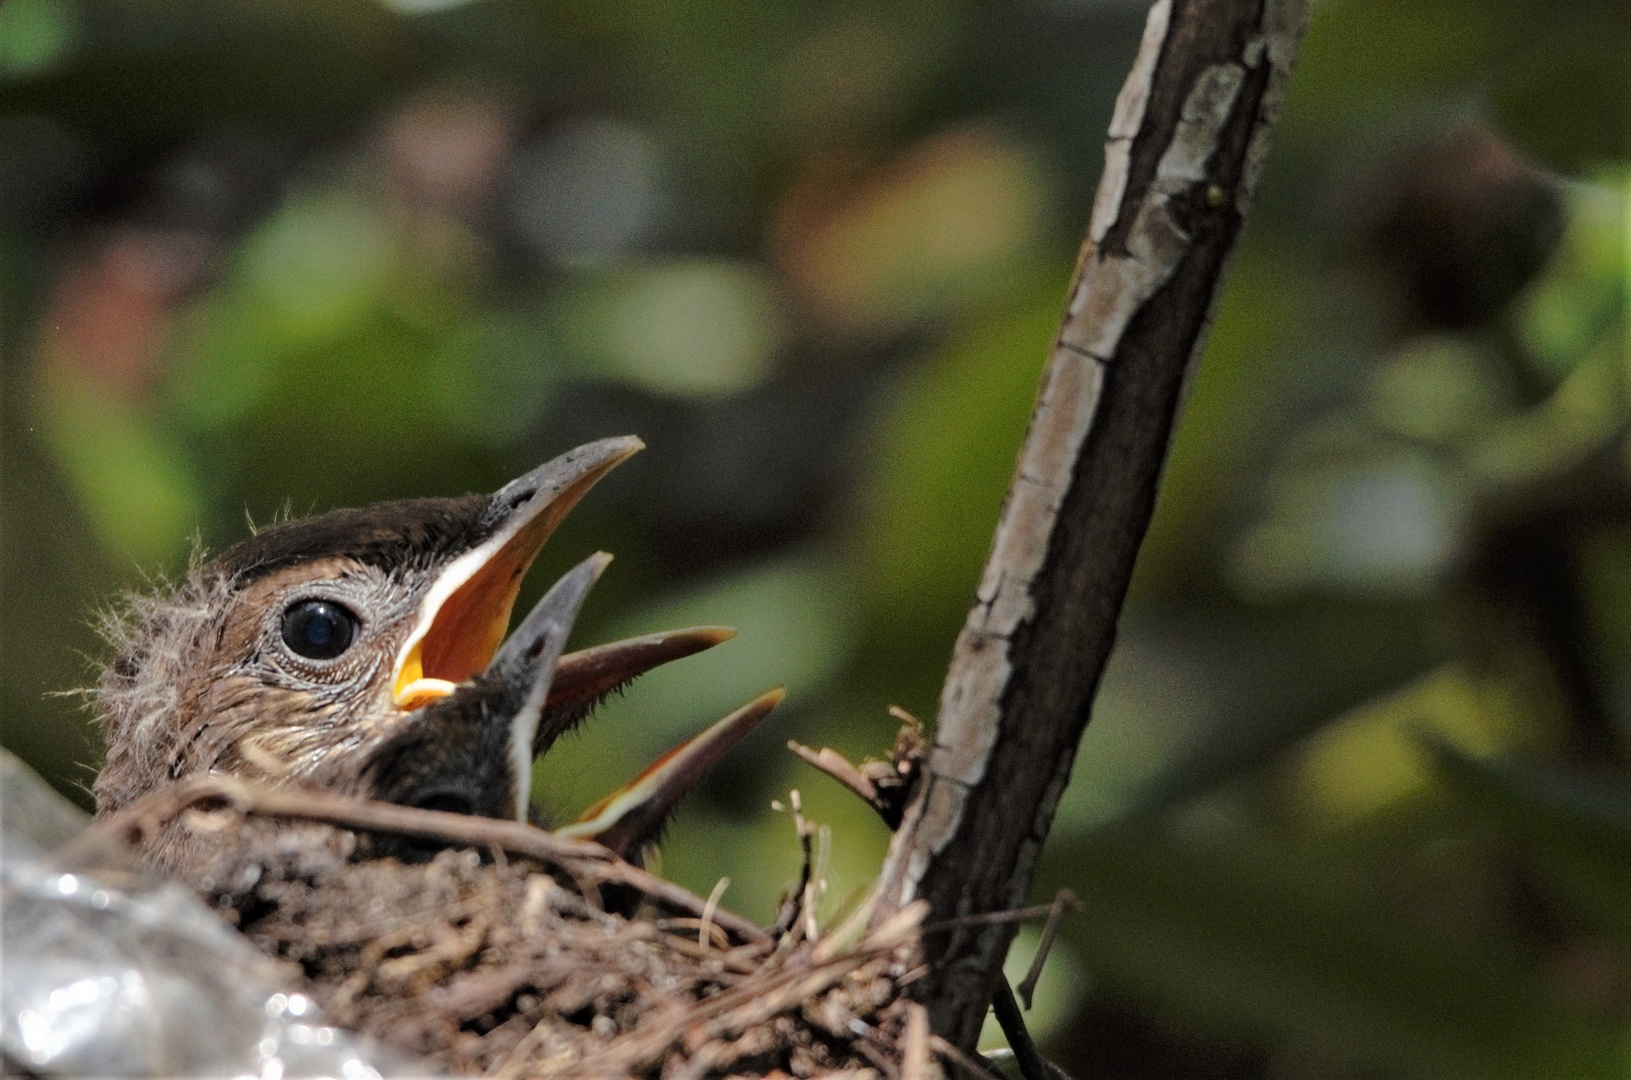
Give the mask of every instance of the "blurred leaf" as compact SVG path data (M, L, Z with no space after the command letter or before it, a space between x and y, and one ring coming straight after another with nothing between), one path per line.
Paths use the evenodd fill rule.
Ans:
M1050 280L1023 308L998 316L930 356L901 380L875 425L872 477L859 514L865 545L865 596L869 619L876 624L880 648L897 649L905 642L924 642L941 665L969 604L1014 464L1060 310L1059 285Z
M1588 1018L1538 974L1496 946L1468 947L1373 904L1367 894L1312 875L1307 867L1237 842L1224 849L1185 843L1157 830L1106 831L1078 849L1085 909L1075 941L1091 971L1109 987L1154 1005L1161 1014L1222 1034L1246 1034L1271 1043L1287 1039L1321 1057L1362 1071L1426 1080L1624 1076L1626 1049L1618 1027Z
M1092 719L1080 742L1068 786L1057 807L1050 835L1063 842L1109 823L1131 810L1150 784L1167 774L1176 758L1216 722L1215 674L1208 669L1186 626L1183 631L1164 633L1147 625L1136 610L1124 614L1117 641L1093 702Z
M74 44L79 32L77 11L65 0L4 0L0 5L0 77L36 75L60 64Z
M611 118L586 118L563 124L521 149L512 167L515 189L510 198L510 213L520 237L547 257L565 265L594 265L616 256L647 237L663 205L666 162L661 147L645 129Z
M1526 151L1554 168L1586 171L1610 161L1631 159L1631 79L1626 79L1627 12L1618 0L1579 0L1564 7L1510 1L1495 6L1498 22L1517 46L1500 58L1491 90L1493 111L1502 125Z
M1434 598L1376 599L1324 595L1272 606L1221 606L1205 613L1172 609L1168 632L1207 674L1202 688L1210 697L1204 723L1173 750L1166 764L1136 790L1126 811L1129 820L1148 820L1237 781L1246 782L1285 762L1301 743L1332 720L1413 680L1455 653L1442 631L1441 608Z
M381 212L363 193L343 187L313 188L290 198L246 239L222 283L181 317L169 390L179 417L201 431L220 430L260 411L300 354L340 339L380 311L391 283L393 242Z
M1631 686L1631 528L1611 526L1591 532L1581 539L1578 555L1591 657L1603 672L1607 686Z
M707 397L748 391L768 374L785 332L778 300L764 274L748 264L711 259L644 263L606 273L569 292L561 306L565 333L584 374L626 381L655 393L685 397Z
M407 15L426 15L454 9L475 1L473 0L380 0L386 7Z
M1052 180L1037 155L992 124L966 124L925 140L856 185L813 181L783 208L777 259L801 297L832 325L849 332L886 333L909 327L929 317L950 317L1010 296L1016 278L1033 260L1051 199Z
M1449 445L1478 432L1490 419L1513 408L1492 368L1495 358L1466 338L1439 335L1414 338L1377 368L1366 388L1366 410L1372 422L1384 431L1404 438Z
M1299 61L1297 91L1291 96L1278 139L1333 147L1357 130L1376 129L1425 112L1461 111L1481 105L1527 153L1553 168L1585 170L1631 155L1631 128L1624 122L1631 102L1631 81L1624 77L1625 12L1618 0L1583 0L1563 8L1525 0L1348 0L1317 5Z
M174 415L187 427L202 431L222 430L252 413L275 384L287 359L286 348L270 311L229 290L207 297L177 319L175 354L165 389Z
M1484 70L1499 34L1478 0L1344 0L1316 5L1298 63L1296 93L1288 95L1286 112L1276 139L1285 142L1330 146L1351 137L1356 127L1382 122L1417 102L1452 96Z
M1631 185L1623 178L1605 179L1600 183L1567 185L1567 227L1557 256L1523 298L1517 319L1520 336L1531 358L1547 372L1562 375L1569 371L1612 324L1615 313L1625 307L1631 283L1631 251L1627 251L1627 237L1631 235Z
M357 192L339 188L307 191L292 198L248 238L241 252L239 274L247 289L268 308L273 331L296 345L332 334L350 322L375 302L385 289L392 251L390 233L379 208Z
M1425 731L1462 753L1484 757L1535 742L1531 716L1508 690L1494 679L1474 679L1459 663L1446 664L1398 691L1337 718L1308 741L1292 767L1290 782L1298 810L1324 825L1346 826L1420 795L1430 787L1434 778L1430 762L1424 758L1413 734Z
M366 310L332 337L288 351L267 367L267 385L257 387L253 406L222 428L207 428L199 441L211 455L213 484L228 498L227 534L208 538L213 542L237 538L244 506L266 516L290 499L301 513L395 497L457 492L496 485L508 477L474 452L490 441L467 439L468 410L481 408L480 402L448 402L435 363L446 343L444 335L398 318L393 308ZM207 401L212 383L203 379L197 385Z
M90 384L60 366L48 364L37 386L33 414L41 435L65 473L106 552L121 564L151 567L177 564L198 527L200 508L198 487L184 453L139 403L126 400Z
M1468 471L1480 482L1495 488L1538 485L1564 474L1623 435L1631 406L1627 384L1631 347L1621 321L1600 335L1595 346L1573 369L1543 402L1528 410L1490 425L1465 456Z
M1419 738L1441 774L1466 801L1487 816L1505 836L1516 840L1545 868L1570 899L1586 911L1598 931L1611 935L1621 949L1631 951L1631 788L1621 779L1595 776L1533 761L1482 761L1445 740L1425 732Z
M442 426L467 439L499 448L517 440L531 422L543 415L551 395L565 373L565 350L559 343L559 327L545 318L517 316L483 316L476 314L456 326L431 360L423 392L435 402Z
M1289 455L1270 482L1264 517L1241 537L1229 561L1230 582L1245 596L1267 600L1321 588L1380 594L1406 594L1436 587L1453 563L1466 531L1467 492L1458 475L1413 447L1383 445L1350 424L1337 420L1311 433L1300 453Z
M1297 398L1318 375L1320 338L1310 327L1320 321L1324 302L1312 286L1313 276L1299 261L1305 256L1282 239L1261 231L1248 231L1234 260L1202 360L1192 374L1193 386L1163 471L1158 512L1140 549L1134 588L1136 596L1187 594L1209 576L1216 561L1216 549L1232 532L1243 485L1254 484L1263 463L1284 441L1289 416L1297 413Z
M962 21L956 5L938 2L930 19L918 3L870 4L835 10L777 65L773 78L778 104L769 114L781 120L777 134L802 153L825 145L853 143L859 133L871 133L916 98L941 62Z

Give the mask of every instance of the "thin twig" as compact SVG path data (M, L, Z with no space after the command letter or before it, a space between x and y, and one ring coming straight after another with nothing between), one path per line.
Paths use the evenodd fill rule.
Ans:
M726 970L739 974L754 974L760 965L751 961L737 950L729 948L728 937L721 926L712 925L708 928L711 944L707 947L700 946L689 937L671 935L666 942L667 946L694 958L718 961ZM700 920L692 918L660 920L656 924L660 930L689 930L700 925Z
M778 948L790 949L797 943L798 934L794 932L802 928L800 917L803 910L804 899L814 873L814 832L802 816L796 789L790 795L791 808L779 800L773 800L770 807L778 812L788 812L793 820L802 855L800 878L794 890L783 899L771 932L778 938Z
M932 1047L937 1054L955 1064L975 1080L1004 1080L986 1066L976 1062L974 1058L941 1036L933 1035L930 1040Z
M1006 977L999 974L993 990L992 1001L993 1012L1013 1051L1025 1080L1053 1080L1046 1061L1035 1046Z
M890 1056L891 1047L886 1046L878 1036L877 1029L856 1021L863 1025L861 1032L851 1028L856 1037L852 1045L865 1058L888 1080L902 1080L900 1069Z
M1017 993L1027 1011L1032 1007L1032 997L1065 915L1069 912L1080 910L1081 903L1069 889L1061 889L1052 904L1040 941L1028 972L1017 988Z
M1065 910L1077 910L1081 903L1067 890L1063 890L1061 896L1050 904L954 917L927 924L923 929L924 935L964 927L986 926L1029 921L1052 916L1062 899L1065 899Z
M724 875L718 881L708 897L701 916L698 931L698 944L706 950L711 944L711 933L713 926L713 918L722 895L730 884L730 878Z

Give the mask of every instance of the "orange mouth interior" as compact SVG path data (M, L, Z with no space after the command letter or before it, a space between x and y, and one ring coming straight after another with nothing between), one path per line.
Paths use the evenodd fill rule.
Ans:
M590 455L574 466L570 455L560 460L573 472L557 481L562 485L551 494L533 493L533 506L515 503L511 511L526 518L455 559L442 572L421 604L421 616L398 658L392 689L393 703L399 710L412 711L451 693L457 686L484 670L503 643L520 585L535 556L560 522L598 480L644 445L637 439L608 440L579 449Z
M504 640L523 578L553 524L546 513L533 519L483 562L441 602L426 633L410 646L399 667L394 689L396 707L405 711L419 708L452 692L455 687L485 669ZM445 574L453 575L460 569L457 561Z

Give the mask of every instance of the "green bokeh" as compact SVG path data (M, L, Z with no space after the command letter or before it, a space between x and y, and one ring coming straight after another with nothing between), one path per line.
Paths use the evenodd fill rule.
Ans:
M247 522L392 498L490 489L579 441L632 432L651 447L596 490L550 544L522 597L597 547L618 556L588 604L575 644L689 624L735 624L737 639L637 682L537 765L539 802L563 820L762 689L786 684L789 698L683 805L659 856L665 875L765 920L800 867L788 792L830 833L822 911L830 919L865 890L889 837L867 808L784 751L788 737L860 758L887 752L896 703L932 722L946 659L971 599L1052 338L1102 158L1102 133L1143 23L1137 6L1103 3L680 4L0 0L0 687L0 739L83 804L99 748L85 711L58 692L95 680L95 610L247 535ZM1039 870L1036 901L1065 886L1081 896L1032 1017L1047 1050L1082 1077L1588 1077L1625 1075L1631 996L1623 790L1631 757L1631 202L1626 7L1618 0L1320 0L1253 215L1231 268L1176 436L1114 655ZM1473 325L1432 325L1358 251L1368 208L1470 124L1547 171L1522 176L1557 196L1563 239L1524 290ZM557 248L527 197L587 220L638 204L606 251ZM645 173L571 155L585 127L634 133ZM1453 213L1498 214L1470 195Z

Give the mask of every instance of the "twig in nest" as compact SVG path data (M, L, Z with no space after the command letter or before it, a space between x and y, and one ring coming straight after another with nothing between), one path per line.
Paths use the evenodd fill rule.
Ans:
M918 1002L907 1002L903 1059L901 1070L901 1080L925 1080L927 1073L930 1031L927 1010Z
M788 812L792 818L803 855L799 883L782 901L772 931L780 940L779 947L789 948L796 943L797 935L791 932L801 926L800 917L804 909L805 899L814 875L814 828L802 817L799 793L795 789L789 796L790 807L777 800L771 801L771 808L777 812Z
M701 916L698 931L698 944L706 950L711 944L710 938L713 927L713 917L723 894L730 884L730 879L727 875L719 879L707 900Z
M1081 903L1069 889L1061 889L1050 907L1047 922L1030 968L1017 988L1018 995L1027 1011L1032 1007L1033 994L1066 912L1080 911Z
M629 886L660 904L700 917L707 903L685 889L620 860L610 850L589 841L562 838L527 824L346 798L307 789L273 789L223 777L197 777L157 791L87 829L58 854L63 865L94 864L104 858L111 841L134 844L200 802L220 801L241 814L314 821L354 830L391 833L479 848L494 846L513 854L556 865L583 882ZM714 912L713 921L745 942L771 941L763 929L724 909Z
M747 945L731 948L728 936L720 925L710 925L707 929L710 945L706 947L699 945L688 936L674 936L665 944L674 950L695 958L718 961L724 969L739 974L750 974L757 970L765 951L761 945ZM701 928L701 920L694 918L659 919L655 924L660 931L688 931Z
M701 1053L711 1057L725 1053L718 1041L738 1038L751 1028L829 990L862 965L912 943L927 907L914 903L847 948L840 947L841 937L832 935L818 945L769 962L735 986L693 1004L652 1017L593 1056L577 1062L574 1071L579 1076L627 1076L646 1070L662 1060L678 1043L692 1061Z
M811 879L806 883L804 898L802 902L805 927L804 936L813 943L818 941L822 935L818 919L820 904L828 889L828 872L830 864L832 845L832 833L829 826L821 825L816 828L815 857Z

